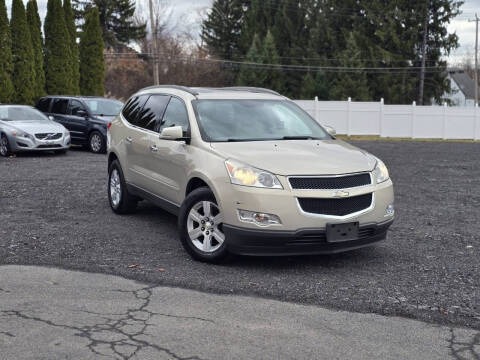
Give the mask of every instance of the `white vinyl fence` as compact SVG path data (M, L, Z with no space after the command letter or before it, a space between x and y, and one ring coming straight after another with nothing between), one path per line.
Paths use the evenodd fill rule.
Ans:
M413 105L385 105L383 101L377 102L328 101L321 101L315 100L299 100L295 102L312 116L320 123L335 128L338 134L347 135L375 135L383 137L456 139L467 139L480 140L480 109L476 107L419 106Z

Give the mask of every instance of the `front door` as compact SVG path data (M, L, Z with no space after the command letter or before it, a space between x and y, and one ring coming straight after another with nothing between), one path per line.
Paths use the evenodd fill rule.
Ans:
M67 115L68 109L69 100L65 98L55 98L51 107L51 111L49 115L53 117L53 120L61 124L70 131L70 129Z
M152 96L147 103L145 107L150 106L156 115L155 122L154 131L148 133L148 149L151 155L146 158L144 166L147 174L148 190L175 204L180 205L182 198L181 189L184 188L187 177L186 165L188 157L188 146L185 142L179 141L164 140L159 138L159 134L164 128L174 126L182 126L185 136L189 131L189 123L187 110L184 101L172 96L163 115L164 99L161 99L157 96Z
M85 143L88 139L88 131L89 125L88 116L88 112L84 104L77 100L73 99L70 101L69 110L67 116L69 128L71 135L72 139L75 139L75 142L80 143Z

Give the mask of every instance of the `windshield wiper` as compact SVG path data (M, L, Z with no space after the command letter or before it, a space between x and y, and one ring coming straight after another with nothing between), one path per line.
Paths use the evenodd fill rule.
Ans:
M286 140L320 140L320 138L309 136L285 136L281 139Z

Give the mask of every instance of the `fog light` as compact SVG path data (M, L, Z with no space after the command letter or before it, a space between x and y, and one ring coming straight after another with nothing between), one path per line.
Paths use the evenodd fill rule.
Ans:
M280 218L276 215L264 213L255 212L244 210L239 209L238 212L240 221L249 223L253 223L259 226L264 226L277 225L281 224Z
M394 206L395 205L391 204L387 206L385 214L385 217L393 216L395 213Z

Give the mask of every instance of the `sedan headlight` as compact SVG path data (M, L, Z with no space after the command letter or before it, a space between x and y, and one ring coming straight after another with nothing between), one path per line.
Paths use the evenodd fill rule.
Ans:
M232 184L255 187L267 188L276 189L283 189L283 188L276 176L269 172L246 165L236 161L230 160L226 160L225 164Z
M379 159L377 157L377 161L376 166L374 170L375 179L377 184L387 181L389 178L389 173L387 168L383 162Z
M33 140L33 136L27 133L20 131L12 131L12 135L16 137L22 137L27 138Z

